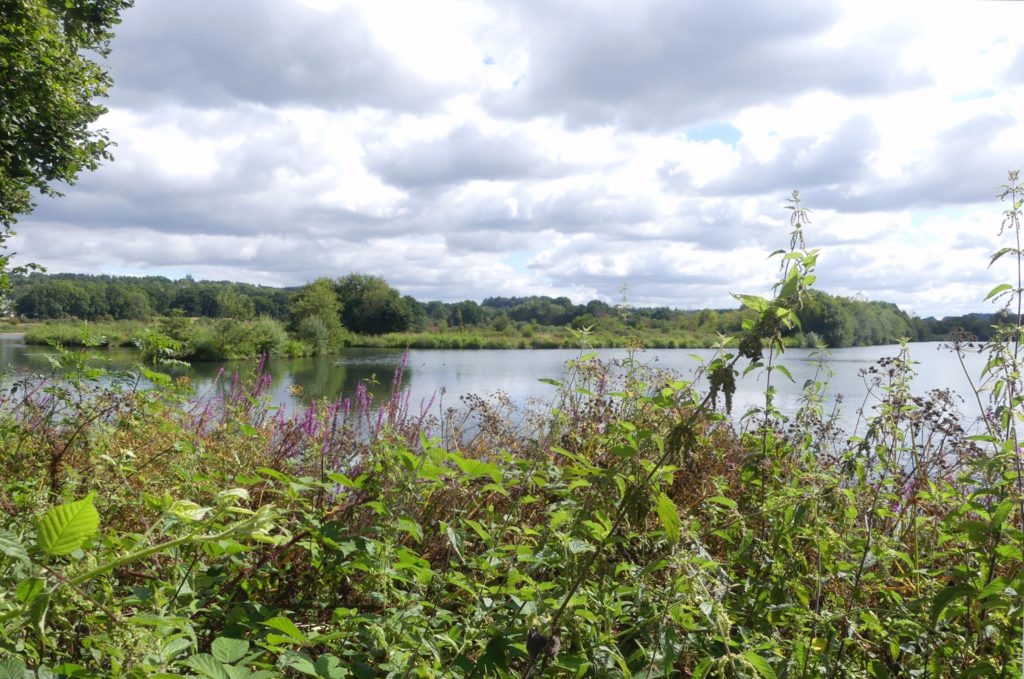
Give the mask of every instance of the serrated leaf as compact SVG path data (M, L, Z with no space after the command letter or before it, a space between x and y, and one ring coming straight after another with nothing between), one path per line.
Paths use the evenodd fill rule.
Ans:
M741 302L742 306L750 309L756 312L760 313L767 309L769 304L768 300L760 296L745 294L734 294L731 295Z
M97 532L99 525L99 516L93 504L93 493L78 501L54 507L47 511L39 522L38 529L38 546L49 556L60 556L69 554L82 546Z
M743 652L743 657L758 674L765 679L776 679L776 674L766 659L754 652L750 650Z
M291 621L284 617L278 616L263 622L263 625L284 633L293 640L299 642L306 642L307 638L297 626Z
M15 658L0 660L0 679L24 679L27 668L22 660Z
M189 657L184 662L184 664L196 671L202 676L212 679L231 679L224 670L220 662L211 655L205 653L201 653Z
M731 499L723 496L715 496L705 500L708 502L712 502L731 509L737 509L738 507L737 503Z
M933 624L937 621L943 610L955 599L970 597L974 591L972 587L962 585L956 586L948 586L934 597L931 610L931 617Z
M577 539L571 539L568 543L568 549L570 553L575 554L586 552L593 551L593 546L589 543L583 540Z
M211 643L211 652L214 657L223 663L234 663L241 659L249 649L249 641L224 637L219 637Z
M502 479L502 473L498 466L495 464L479 460L464 458L454 454L452 458L458 466L462 472L472 479L487 477L496 483L500 483Z
M194 502L186 500L178 500L173 503L168 512L181 520L196 521L200 521L209 513L210 508L201 506Z
M248 668L242 666L222 665L222 669L227 675L229 679L251 679L252 674Z
M237 487L222 491L217 494L218 501L223 504L236 504L237 502L249 500L250 496L248 491L244 488Z
M282 664L283 666L308 676L318 676L316 668L311 659L304 653L288 652Z
M162 657L165 661L172 661L180 654L188 650L192 647L192 643L189 639L182 637L176 637L164 643L163 648L161 653Z
M331 654L323 654L316 659L315 668L318 676L324 679L340 679L348 675L348 671L341 666L341 661L335 656Z
M13 533L0 528L0 553L10 558L24 561L28 561L28 555L23 545L18 537Z
M45 585L44 579L39 577L30 577L19 582L15 590L15 596L23 603L30 603L37 596L43 592Z
M972 667L961 675L962 679L971 679L977 677L993 677L998 676L996 669L989 663L982 662Z
M1003 283L995 287L988 293L984 299L986 301L995 297L1003 292L1013 289L1011 285L1007 283Z
M669 541L674 542L679 539L681 530L681 520L676 506L672 500L664 493L659 493L657 497L655 507L660 520L665 531L666 536Z

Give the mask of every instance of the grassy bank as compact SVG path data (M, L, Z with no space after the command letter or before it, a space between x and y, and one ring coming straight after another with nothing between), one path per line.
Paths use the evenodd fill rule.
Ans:
M188 319L172 318L149 321L86 322L82 321L51 322L21 327L27 344L70 347L99 346L141 347L149 353L162 353L184 360L219 360L257 357L262 354L298 356L311 355L317 351L314 347L287 333L283 325L273 320L239 321L228 319ZM594 348L624 348L634 346L653 348L711 348L719 342L719 336L684 332L643 331L616 333L604 332L587 333L563 327L525 325L503 331L449 329L431 332L393 333L378 335L345 335L344 346L363 348L436 349L531 349L574 348L583 343ZM801 335L785 338L786 346L800 346L806 343Z
M146 326L142 321L117 321L103 322L65 321L15 325L10 332L24 332L24 343L32 345L58 345L66 347L100 346L117 347L134 347L133 340Z

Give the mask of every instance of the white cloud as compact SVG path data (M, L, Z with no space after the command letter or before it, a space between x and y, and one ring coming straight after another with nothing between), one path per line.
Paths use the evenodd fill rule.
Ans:
M649 0L634 3L465 1L177 0L173 3L140 3L125 14L110 62L115 85L103 125L118 143L114 160L23 220L15 250L55 271L162 273L286 285L360 270L380 275L420 299L545 294L615 301L624 282L634 303L685 307L732 306L731 291L763 291L776 271L765 255L787 242L786 196L797 188L814 212L806 237L822 249L819 284L828 291L887 299L924 315L985 309L980 300L1002 273L985 269L999 223L996 188L1024 158L1024 59L1017 3L916 0L905 3L788 0L770 5Z

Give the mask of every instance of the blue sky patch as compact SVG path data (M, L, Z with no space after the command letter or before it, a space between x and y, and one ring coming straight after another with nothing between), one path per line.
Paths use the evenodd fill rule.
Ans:
M739 129L728 123L714 122L686 130L686 134L687 138L693 141L699 141L706 142L714 140L718 140L731 145L734 145L738 142L742 135Z

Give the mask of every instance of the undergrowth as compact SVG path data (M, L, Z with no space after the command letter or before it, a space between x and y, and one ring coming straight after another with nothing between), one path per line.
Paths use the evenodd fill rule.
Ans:
M366 391L290 415L268 403L266 374L225 377L206 395L153 370L113 375L90 367L83 354L64 353L72 374L59 381L24 379L3 392L0 407L0 597L0 676L397 677L870 677L1021 676L1021 568L1024 533L1018 424L1021 416L1020 278L991 292L1016 308L1016 321L985 347L990 357L975 394L978 418L966 417L950 393L911 394L914 364L906 346L867 373L874 400L866 427L850 439L839 433L825 397L827 371L807 383L799 412L788 417L775 407L771 382L786 378L783 336L793 330L819 254L802 243L807 214L794 194L792 238L771 296L739 295L753 317L733 343L723 338L715 357L686 378L646 366L639 352L612 364L584 352L566 367L555 403L540 407L470 396L459 410L413 412L398 388L386 403L374 403ZM728 412L740 369L767 373L765 401L734 425ZM1011 174L1005 232L1019 238L1020 189ZM1017 241L992 259L1010 255L1022 269L1022 249ZM966 337L953 346L960 355L975 348Z

